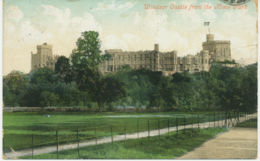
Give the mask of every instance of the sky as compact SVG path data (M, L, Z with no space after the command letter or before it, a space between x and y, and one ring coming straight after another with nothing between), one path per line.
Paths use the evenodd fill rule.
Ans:
M215 35L216 40L231 40L231 50L232 58L241 63L246 64L257 62L257 37L256 26L257 14L256 7L253 1L249 1L243 9L235 9L231 7L228 9L219 8L214 10L214 7L228 5L218 0L117 0L36 0L4 0L3 5L3 74L5 75L14 70L18 70L27 73L31 70L31 52L36 53L36 45L47 43L53 45L53 53L56 55L62 55L69 56L76 46L76 42L82 32L91 30L99 32L100 36L102 50L109 49L119 49L135 51L142 50L153 50L154 43L159 43L160 51L168 51L177 50L178 56L193 55L202 50L202 42L205 41L208 28L204 26L204 22L210 22L210 32ZM156 6L167 6L167 9L145 9L145 4ZM173 9L173 6L187 6L187 9ZM205 5L212 6L212 9L204 9ZM202 6L202 9L194 9L194 6ZM189 8L193 5L193 9Z

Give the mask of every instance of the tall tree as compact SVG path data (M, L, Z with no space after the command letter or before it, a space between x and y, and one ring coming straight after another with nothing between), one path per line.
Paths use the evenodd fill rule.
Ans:
M59 77L67 83L71 82L72 80L72 72L69 59L64 56L60 56L55 64L55 73L57 73Z
M99 107L99 111L100 110L103 103L104 98L102 98L104 93L104 82L103 84L102 76L99 71L99 65L104 59L108 58L108 55L101 55L101 51L100 48L101 44L99 39L99 35L97 32L93 31L85 31L87 32L83 32L80 38L78 38L76 45L77 45L76 49L74 49L72 54L71 57L72 65L72 69L75 74L75 81L77 82L78 88L82 91L87 91L91 98L98 103Z

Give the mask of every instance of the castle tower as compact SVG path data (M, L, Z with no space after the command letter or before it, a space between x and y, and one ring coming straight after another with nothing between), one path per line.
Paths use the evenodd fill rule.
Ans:
M37 69L39 68L48 67L52 69L54 69L53 56L52 49L52 45L46 44L48 43L44 43L41 45L37 45L37 53L35 54L31 53L31 70Z
M157 52L159 52L159 44L154 44L154 50Z
M155 60L155 71L160 71L161 67L160 66L160 57L159 48L159 44L155 44L154 46L155 56L154 54Z
M214 35L212 34L207 34L206 37L206 42L203 42L202 47L203 45L203 50L208 50L210 54L212 61L231 61L231 56L230 41L220 40L214 40Z
M206 37L207 42L212 41L214 41L214 35L212 34L207 34Z

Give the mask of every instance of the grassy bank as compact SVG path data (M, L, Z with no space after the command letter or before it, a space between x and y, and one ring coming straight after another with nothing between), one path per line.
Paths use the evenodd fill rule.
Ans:
M253 118L255 119L251 119L241 123L237 124L236 127L251 128L257 128L257 118Z
M211 128L209 129L193 129L195 130L188 129L184 132L180 131L178 135L174 132L167 134L148 138L136 139L111 143L104 144L82 148L79 149L79 157L78 154L78 149L68 150L59 152L59 159L77 159L79 158L84 159L172 159L180 156L192 150L200 145L204 142L222 132L226 131L226 129L218 128ZM44 154L33 157L36 159L57 159L57 153L55 152L54 153ZM32 156L28 156L26 157L21 157L24 159L28 159Z

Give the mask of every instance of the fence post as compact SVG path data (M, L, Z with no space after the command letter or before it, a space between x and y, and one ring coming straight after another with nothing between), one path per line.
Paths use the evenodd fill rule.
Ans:
M168 136L169 134L170 122L169 118L168 121Z
M215 122L216 120L215 115L215 111L214 114L214 129L215 127Z
M223 127L225 127L225 122L226 124L225 119L226 121L225 113L224 111L222 115L223 115Z
M184 126L183 133L185 133L185 130L186 126L185 128L186 123L186 119L184 115L184 120L183 121L184 125L182 126Z
M160 120L158 118L158 130L159 140L160 138Z
M220 120L221 127L222 129L223 125L223 114L224 113L220 112L220 118L221 122Z
M150 136L150 130L149 119L148 122L148 139Z
M97 128L95 126L95 143L97 146Z
M199 121L200 123L199 118L199 113L197 116L198 121L197 119L198 123L198 130L200 128Z
M220 122L220 117L219 112L217 113L218 117L217 115L218 121L218 129L220 127L219 120Z
M210 113L208 117L208 121L209 125L208 123L208 128L210 128L210 123L211 119L210 118Z
M137 136L139 140L139 119L137 119Z
M59 142L58 131L56 129L56 149L57 159L59 159Z
M78 158L80 158L79 149L79 140L80 142L79 137L79 129L77 127L77 148Z
M226 118L227 120L226 116L226 112L224 112L224 127L226 128L227 121Z
M238 119L240 120L238 120L240 124L241 116L241 112L239 110L238 118L239 117Z
M191 122L192 128L191 129L192 133L191 136L193 136L194 132L193 126L194 116L192 114L191 118Z
M125 138L124 141L125 139L124 143L126 144L126 123L124 127Z
M177 135L178 137L178 118L176 116L176 125Z
M113 145L113 130L111 125L111 142Z
M34 135L32 133L32 160L34 157Z
M3 133L3 156L6 150L4 149L6 149L5 146L5 137Z
M194 116L192 114L191 119L192 131L193 133L193 126Z

